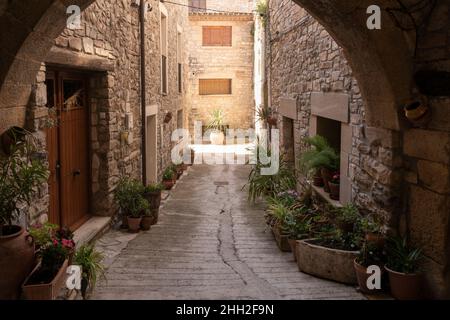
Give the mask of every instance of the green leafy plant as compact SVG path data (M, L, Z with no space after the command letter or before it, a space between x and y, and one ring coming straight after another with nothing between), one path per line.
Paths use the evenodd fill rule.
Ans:
M119 183L114 192L114 197L120 208L125 215L137 218L143 215L145 211L149 209L149 203L143 196L145 188L139 181L126 178L122 178Z
M262 122L266 122L272 117L273 113L273 109L268 106L267 106L263 105L265 106L260 106L256 111L257 116L258 120Z
M99 277L104 277L105 273L105 268L102 262L104 257L100 252L96 251L94 245L82 245L76 252L74 258L74 264L81 266L82 270L82 277L86 282L85 289L83 293L83 298L87 297L86 296L86 291L87 287L94 288L96 284Z
M356 261L362 266L367 268L368 267L372 265L376 265L380 266L384 265L386 259L384 250L376 245L368 242L364 242L364 243L360 250L358 257Z
M340 223L355 225L359 223L361 220L361 216L358 209L355 205L351 204L347 204L341 208L336 209L337 217L337 221Z
M48 178L48 170L40 159L36 157L37 153L36 144L34 143L30 134L22 140L19 140L11 146L10 155L0 157L0 236L6 230L4 225L11 227L14 220L19 218L23 204L30 205L33 197L41 184L46 182Z
M172 167L169 167L168 169L167 167L163 174L163 180L168 181L173 180L176 173L176 171L174 171Z
M269 8L267 0L259 0L256 7L256 10L260 17L263 25L265 28L268 20Z
M368 216L361 218L361 220L360 221L362 230L366 233L370 233L379 234L382 232L382 225L379 221L375 220L372 216Z
M285 227L291 239L302 240L310 237L311 232L312 228L312 218L307 218L300 216L292 215L288 215L285 220Z
M37 247L38 248L44 247L50 243L52 242L52 238L59 227L56 225L48 223L42 224L44 225L38 224L33 226L29 229L29 233Z
M407 238L393 237L395 238L389 238L387 244L387 261L388 259L387 267L394 271L407 274L412 274L420 272L419 266L423 258L422 251L421 249L410 246L408 242Z
M300 166L305 173L308 174L312 171L316 172L322 168L326 168L332 171L337 171L339 168L340 158L334 149L330 146L325 138L319 135L315 135L317 136L307 138L304 140L305 144L309 146L309 150L303 152L300 158Z
M207 127L208 130L218 131L223 132L224 130L224 114L222 110L221 109L217 109L212 111L210 116L211 118L209 123Z
M159 183L154 183L156 184L151 184L145 187L144 190L144 194L159 192L165 189L163 185Z

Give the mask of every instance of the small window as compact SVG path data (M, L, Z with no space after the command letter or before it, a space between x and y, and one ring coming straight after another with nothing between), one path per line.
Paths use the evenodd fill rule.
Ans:
M199 82L199 94L202 95L231 95L232 93L232 79L200 79Z
M178 84L178 92L181 93L183 92L183 77L182 50L182 34L183 33L179 32L177 34L177 58L178 64L177 62Z
M191 12L205 12L206 10L206 0L189 0L190 13Z
M232 46L232 26L203 26L203 46Z
M178 110L177 113L177 128L179 129L183 129L184 125L183 124L184 120L183 122L183 110Z
M161 11L161 88L162 94L168 94L168 19L166 14Z

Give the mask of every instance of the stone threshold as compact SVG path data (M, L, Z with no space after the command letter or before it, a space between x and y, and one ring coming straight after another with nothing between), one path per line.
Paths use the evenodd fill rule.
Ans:
M79 247L85 244L89 244L93 242L100 237L110 229L112 218L110 217L92 217L77 230L74 233L74 240L77 247Z
M338 208L342 208L344 206L339 201L331 199L328 193L324 191L324 189L313 185L312 183L311 186L312 188L316 194L317 195L324 200L334 207Z

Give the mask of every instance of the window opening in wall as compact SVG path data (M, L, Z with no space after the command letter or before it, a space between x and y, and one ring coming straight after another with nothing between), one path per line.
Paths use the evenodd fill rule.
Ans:
M177 34L177 64L178 84L178 92L181 93L183 92L183 77L182 79L183 74L182 55L182 34L183 33L179 32Z
M200 79L199 82L199 94L202 95L231 95L232 93L232 79Z
M203 46L227 46L232 47L232 26L203 26Z
M294 143L294 120L286 117L283 117L283 156L285 161L291 165L294 165L295 160Z
M182 129L183 127L183 110L178 110L177 113L177 127L178 129Z
M189 0L189 11L192 12L206 12L207 7L206 0Z

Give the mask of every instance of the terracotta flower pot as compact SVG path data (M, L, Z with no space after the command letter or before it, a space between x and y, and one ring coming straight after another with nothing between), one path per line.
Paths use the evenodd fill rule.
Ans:
M366 241L374 245L378 248L383 248L385 244L385 239L383 235L378 233L367 233L365 236Z
M13 226L11 227L3 227L3 234L9 234L0 237L0 300L9 300L18 299L20 292L20 288L24 280L30 273L35 265L35 248L33 240L23 228L18 226Z
M152 222L156 219L152 216L144 216L142 219L140 226L142 231L146 231L150 230L152 225L155 224Z
M161 191L157 191L153 192L150 192L146 194L145 195L146 200L149 202L150 208L151 209L157 209L160 207L161 201Z
M37 266L25 281L22 287L24 298L28 300L55 300L58 296L61 290L65 283L67 276L66 271L68 267L68 260L66 259L63 264L60 268L58 272L50 283L38 284L28 284L28 280L32 277L34 273L38 271L40 267L40 265Z
M330 191L330 198L334 200L339 200L340 198L340 184L336 184L336 183L329 182L328 184Z
M385 268L389 275L390 286L391 288L391 293L394 298L398 300L418 300L422 298L422 284L423 278L421 274L407 274L394 271L385 266Z
M410 103L406 105L404 109L405 113L405 115L409 120L414 121L420 120L420 119L426 115L429 109L429 108L425 101L419 100Z
M272 116L273 117L269 117L267 120L267 123L271 126L276 126L278 122L278 119L276 117Z
M128 216L130 217L127 217L128 223L129 232L132 233L138 233L140 229L140 225L142 220L142 217L136 218L132 217Z
M359 264L355 258L354 263L354 267L358 284L359 288L359 289L362 293L369 294L377 294L381 292L383 291L380 289L369 289L367 285L367 281L371 275L367 273L367 268ZM382 267L381 270L383 271Z
M165 180L164 179L163 184L165 188L165 190L170 190L174 187L175 183L175 181L173 180Z
M323 179L324 183L324 188L325 192L330 193L331 191L329 186L329 182L332 178L332 171L326 168L322 168L321 171L321 175Z

